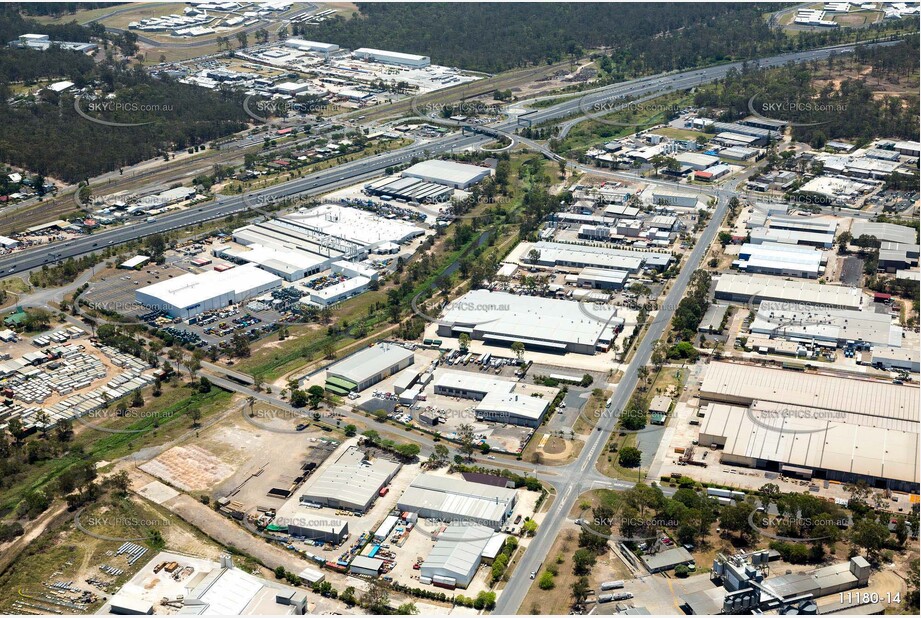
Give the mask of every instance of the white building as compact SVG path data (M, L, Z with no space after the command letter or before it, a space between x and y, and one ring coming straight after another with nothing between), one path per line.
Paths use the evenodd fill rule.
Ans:
M555 390L540 394L545 396L531 396L538 393L527 390L526 386L512 381L497 379L470 372L444 371L439 374L435 381L434 392L440 395L476 400L475 413L477 419L531 427L539 426L551 402L556 395Z
M746 243L740 248L739 259L733 262L733 266L744 272L785 276L792 276L806 278L818 278L819 274L824 271L823 263L824 259L822 252L809 247L771 242L764 242L760 244Z
M289 38L284 41L284 46L302 51L306 51L318 53L328 56L329 54L339 50L339 46L335 44L323 43L305 40L298 38Z
M464 332L474 339L507 349L513 342L520 342L528 349L560 353L594 354L598 351L606 351L624 325L623 318L618 317L616 307L595 306L584 310L577 302L530 296L518 296L503 292L492 292L488 290L473 290L452 304L439 321L438 335L456 337Z
M787 280L771 276L724 273L716 280L715 299L745 303L752 307L756 304L766 300L777 300L788 304L821 305L841 308L858 309L864 306L864 297L859 288L820 284L815 282L802 280Z
M381 343L374 346L364 348L327 368L326 388L338 394L345 394L352 391L361 391L412 365L414 361L414 356L413 352L401 346L389 343Z
M418 55L367 48L359 48L352 52L353 57L361 60L372 61L387 64L391 64L414 68L423 68L428 66L432 63L428 56Z
M347 448L337 459L315 474L305 487L297 501L289 500L278 512L278 516L297 521L300 505L317 505L363 513L367 511L378 496L381 489L389 483L401 468L401 464L382 458L370 458L355 445Z
M136 290L136 302L152 309L165 311L171 316L186 319L202 312L217 309L242 302L249 298L263 294L280 286L282 281L279 277L251 265L245 265L222 272L210 271L199 274L186 274Z
M421 566L420 576L430 578L440 577L453 581L459 588L467 588L474 577L483 557L484 551L493 536L493 529L480 525L450 525L439 536L434 547Z
M397 505L401 510L416 513L419 517L454 523L470 527L474 524L479 524L498 531L515 506L517 493L515 489L470 482L462 479L421 473L410 485L399 499Z
M490 168L444 160L429 160L418 163L403 171L401 176L414 178L459 189L467 189L493 174L493 170Z

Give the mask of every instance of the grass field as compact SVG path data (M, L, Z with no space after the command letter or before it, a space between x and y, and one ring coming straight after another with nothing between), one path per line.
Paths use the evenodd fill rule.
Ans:
M166 442L177 437L191 429L191 422L186 415L188 409L196 405L202 412L201 422L206 422L209 416L225 408L232 395L214 388L208 394L199 394L184 386L164 386L162 396L155 398L145 391L145 406L132 411L132 417L114 418L110 420L93 419L93 424L109 429L132 430L132 433L110 433L97 430L80 422L74 422L74 437L68 454L59 458L37 462L25 467L24 472L12 479L8 478L3 491L0 513L10 513L28 492L40 490L71 466L87 461L93 462L112 461L145 447Z
M80 513L81 526L94 534L125 539L144 538L133 542L148 547L147 555L133 565L128 565L125 556L113 555L124 540L103 540L87 534L76 527L73 515L69 515L63 523L39 536L0 577L0 613L24 613L22 604L46 608L48 613L80 613L77 608L64 605L74 601L76 594L51 591L45 586L62 581L72 581L75 587L94 592L97 598L86 605L85 612L98 611L105 599L131 578L161 547L216 558L221 548L198 531L164 509L140 498L104 497ZM102 563L126 571L121 575L114 577L99 570ZM111 583L105 589L92 586L86 582L87 577ZM162 538L162 542L152 540L151 534L155 529Z

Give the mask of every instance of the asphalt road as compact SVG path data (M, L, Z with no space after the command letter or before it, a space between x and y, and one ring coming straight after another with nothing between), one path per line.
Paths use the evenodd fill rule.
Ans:
M729 199L735 194L735 189L745 178L740 177L717 190L717 205L710 221L691 251L653 321L638 344L635 354L614 391L610 408L615 413L601 417L575 462L565 468L555 468L566 478L554 484L558 492L536 535L499 598L494 613L506 615L516 614L530 587L530 573L538 569L548 554L560 529L580 494L592 488L607 485L617 489L633 484L608 478L601 475L594 466L596 459L603 451L619 420L619 412L625 408L638 380L638 369L648 364L655 344L662 336L684 294L692 274L697 270L711 245L727 212Z
M183 228L238 212L246 208L243 196L221 196L213 202L194 209L161 216L150 222L144 221L98 233L52 246L42 246L0 258L0 277L28 271L46 264L81 255L152 234ZM249 194L248 204L263 204L290 196L319 194L381 172L388 166L405 163L415 155L438 154L455 149L463 149L488 141L486 136L459 136L455 135L349 163ZM566 118L588 111L593 113L610 109L611 102L626 96L636 97L655 92L667 92L679 90L722 78L731 68L740 68L743 63L739 62L681 73L658 75L586 91L581 97L526 115L532 122L537 123ZM760 66L776 66L795 61L807 61L826 58L831 54L853 51L853 44L787 54L756 61ZM511 133L519 124L519 120L514 118L491 127L501 133Z

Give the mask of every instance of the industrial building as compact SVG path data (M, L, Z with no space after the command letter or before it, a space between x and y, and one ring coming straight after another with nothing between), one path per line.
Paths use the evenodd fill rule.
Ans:
M449 525L439 536L434 547L421 565L420 578L428 578L432 580L443 578L447 580L439 583L453 584L461 588L467 588L474 576L483 558L484 552L494 535L493 529L480 525Z
M289 47L301 51L305 51L319 53L326 56L340 49L338 45L304 40L299 38L288 38L283 43L284 47Z
M469 482L462 479L429 474L420 474L410 485L398 500L398 506L401 510L416 513L419 517L454 523L464 526L479 524L495 531L499 530L514 508L516 501L516 490L497 486Z
M515 382L487 377L477 373L446 371L440 373L436 379L434 389L436 394L476 400L475 415L478 420L486 420L530 427L539 426L556 392L549 392L546 397L532 396L536 387Z
M255 616L276 615L303 615L307 613L307 590L267 580L235 567L230 556L226 554L221 555L219 563L169 552L160 552L149 562L102 607L100 614L138 615L162 613L164 607L161 603L165 596L170 602L169 613L181 615ZM171 563L176 565L173 575L190 568L193 573L183 580L174 582L170 574L155 568Z
M918 354L917 349L909 347L883 346L874 346L872 350L871 365L888 370L902 370L917 373L921 372L921 361Z
M761 244L747 243L743 244L739 253L739 259L733 261L733 267L747 273L753 273L816 279L824 270L824 257L821 251L808 247L771 242L762 242Z
M296 504L291 499L279 511L277 516L297 521L298 513L297 504L309 506L316 505L362 513L366 512L384 487L389 483L401 468L401 464L384 458L371 459L356 445L347 448L337 459L315 474L298 499Z
M493 174L493 170L491 168L445 160L428 160L413 165L402 172L401 176L405 178L414 178L424 181L458 189L467 189Z
M848 482L863 480L872 486L917 492L919 483L918 435L919 431L919 400L916 388L875 381L804 373L732 363L715 362L708 365L700 389L701 401L706 404L698 442L702 446L722 447L721 462L770 470L804 478L819 478Z
M750 221L752 228L749 242L756 244L767 242L804 245L828 249L833 246L837 225L833 220L787 216L782 213L764 217L752 217Z
M623 318L618 317L616 308L604 306L592 307L591 313L582 310L577 302L532 296L518 296L503 292L492 292L488 290L473 290L451 305L444 313L438 325L438 335L454 338L463 333L489 344L507 348L514 342L520 342L528 349L561 353L593 354L607 350L624 324Z
M373 577L379 576L383 568L384 563L381 559L360 555L353 559L349 567L349 573L357 575L363 575Z
M380 343L375 346L364 348L327 368L326 389L341 395L351 392L360 392L415 363L413 352L401 346L389 343Z
M794 280L786 280L774 277L761 275L747 275L724 273L717 279L715 287L715 299L735 302L746 303L753 307L758 303L771 300L785 302L788 306L793 303L850 309L859 309L865 305L865 299L860 289L842 286L824 285L810 281Z
M675 206L689 208L696 208L698 204L698 196L695 194L682 193L665 189L655 189L652 193L652 203L656 205L662 205Z
M45 34L20 34L17 40L11 42L8 46L13 47L43 51L47 50L52 47L57 47L63 50L75 51L81 53L87 53L92 52L98 49L98 44L87 42L74 42L51 40L49 35Z
M764 551L745 556L737 555L728 557L718 553L709 576L702 575L697 578L709 577L711 586L694 586L694 591L681 595L683 611L690 615L814 615L821 613L815 600L832 595L842 595L845 591L868 586L871 570L870 564L861 556L855 556L848 561L799 572L788 571L784 574L770 577L767 565L771 553ZM873 613L865 611L869 605L858 606L858 613ZM822 607L826 610L835 604L827 604ZM863 593L854 593L855 600Z
M665 270L673 259L672 254L635 251L594 246L545 241L541 241L533 244L532 250L537 252L533 263L548 267L584 268L588 267L626 271L632 274L639 272L643 268L653 268L657 270ZM531 258L526 254L523 259L530 262Z
M719 157L698 153L684 152L678 154L674 157L679 163L687 166L693 171L703 170L719 162Z
M445 203L450 201L453 195L453 189L445 185L426 181L413 177L402 177L397 179L389 178L366 185L365 190L369 195L420 203Z
M320 517L315 515L316 510L301 506L299 515L292 516L289 508L289 514L285 516L276 516L272 523L266 530L270 531L287 532L290 536L337 545L348 539L349 529L347 520Z
M807 306L791 307L789 303L774 301L763 301L759 306L755 317L750 326L750 332L781 338L800 343L808 343L831 348L867 344L874 346L901 346L903 329L892 322L892 318L887 313Z
M352 52L353 57L363 60L396 65L414 68L424 68L431 64L430 58L427 56L418 55L367 48L359 48Z
M916 231L909 227L889 223L873 222L860 219L855 219L851 225L850 232L853 238L856 239L862 236L869 236L874 237L878 240L887 242L911 245L917 244L917 238Z
M619 290L623 289L629 276L628 272L607 269L591 268L583 268L577 276L577 283L579 286L610 290Z
M233 232L233 238L243 249L221 247L214 250L215 255L241 262L253 263L290 281L294 281L330 268L333 262L362 260L379 247L407 243L424 233L423 229L404 221L386 218L371 212L344 206L327 204L310 209L241 227Z
M198 274L185 274L138 289L135 294L138 303L151 309L165 311L172 317L186 319L200 313L243 302L247 299L263 294L281 286L281 278L251 265L245 265L222 272L210 271Z

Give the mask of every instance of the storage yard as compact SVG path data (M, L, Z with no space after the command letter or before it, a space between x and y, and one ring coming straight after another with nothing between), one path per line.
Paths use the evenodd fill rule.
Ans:
M0 361L0 383L5 399L0 405L0 426L4 427L13 419L19 419L27 432L51 428L61 421L82 419L86 423L97 423L113 413L105 411L109 404L155 382L155 372L146 362L95 341L81 327L65 326L33 337L22 337L4 344L4 352L10 359Z

